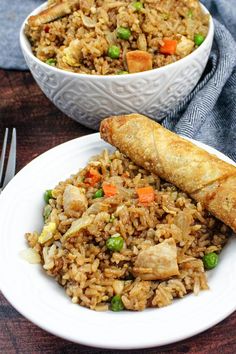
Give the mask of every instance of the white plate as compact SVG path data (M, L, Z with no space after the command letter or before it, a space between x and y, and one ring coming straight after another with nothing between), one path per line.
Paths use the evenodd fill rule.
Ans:
M236 239L232 238L221 254L219 266L208 274L210 290L200 292L199 296L189 295L167 307L159 309L148 309L142 312L131 312L125 311L117 313L109 312L96 312L73 304L62 288L52 279L44 274L40 265L32 265L28 263L19 256L19 252L27 247L23 236L26 231L40 230L42 226L41 214L44 202L42 196L44 191L55 186L59 181L64 179L85 165L89 158L105 148L113 149L100 139L98 133L67 142L52 149L38 157L21 170L3 191L0 197L0 284L2 292L14 307L25 317L47 331L64 338L81 344L106 348L129 349L164 345L181 340L201 332L221 321L236 309ZM198 142L193 142L232 164L230 159L213 149Z

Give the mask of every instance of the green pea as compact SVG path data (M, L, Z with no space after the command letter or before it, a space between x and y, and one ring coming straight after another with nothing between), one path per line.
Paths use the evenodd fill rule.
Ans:
M117 75L130 74L128 73L130 72L121 70L117 72Z
M143 7L143 3L138 1L136 3L135 1L132 5L135 10L136 11L140 11Z
M124 239L118 233L116 234L115 234L106 241L106 246L109 250L114 251L118 251L119 253L123 247L124 243Z
M56 59L50 58L51 59L47 59L45 63L49 65L54 66L56 65L57 61Z
M108 56L113 59L115 59L119 58L120 54L120 50L119 47L118 47L114 45L113 44L110 48L109 46L108 52Z
M219 261L219 258L217 254L213 252L208 254L207 254L203 256L202 260L204 265L204 268L208 270L212 269L216 267Z
M204 42L205 38L206 37L200 34L195 34L194 39L195 44L198 46L199 46Z
M120 295L116 295L112 298L111 303L111 310L115 312L121 311L124 310L124 306Z
M95 193L93 197L95 200L95 198L99 198L103 197L104 194L103 189L98 189Z
M128 40L130 38L131 34L131 32L129 28L121 27L120 26L117 30L117 34L118 38L125 40Z
M43 214L44 220L46 221L50 215L52 210L52 207L48 204L44 207Z
M46 190L44 194L44 199L47 204L49 203L49 200L53 198L52 194L52 190Z

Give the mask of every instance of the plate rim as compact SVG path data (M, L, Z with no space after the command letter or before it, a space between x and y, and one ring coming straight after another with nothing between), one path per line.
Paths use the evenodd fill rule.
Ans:
M178 336L176 339L173 335L171 340L156 340L155 343L153 341L148 344L125 344L121 343L117 346L106 345L104 340L102 344L94 342L87 338L87 339L70 337L67 335L63 335L63 329L60 333L52 328L48 328L48 326L40 323L25 310L27 309L22 309L12 297L12 294L7 293L7 289L4 288L4 281L1 285L1 290L4 296L15 309L25 317L25 318L44 330L54 335L78 344L105 349L141 349L153 347L158 347L178 342L182 340L185 340L205 331L225 319L236 310L236 301L233 307L221 316L217 317L210 323L198 329L192 329L188 335ZM73 139L67 141L57 145L49 149L32 160L19 171L16 175L9 183L0 195L0 206L3 198L7 193L9 186L15 183L15 178L25 172L22 172L31 168L46 156L49 152L53 152L59 149L63 149L64 147L74 143L77 141L84 141L88 142L88 137L97 142L103 142L99 133L93 133ZM228 157L219 151L208 145L193 139L180 135L185 139L191 142L209 152L214 154L220 158L234 165L235 167L236 163ZM2 276L0 276L1 281Z

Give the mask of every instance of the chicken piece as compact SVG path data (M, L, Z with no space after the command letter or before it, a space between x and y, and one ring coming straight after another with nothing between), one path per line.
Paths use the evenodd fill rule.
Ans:
M93 223L95 217L93 216L89 216L85 215L73 221L70 227L62 237L61 240L62 243L67 241L69 238L77 236L78 237L80 233L81 230L85 229L90 225Z
M147 42L145 34L141 33L143 34L139 34L137 41L137 46L139 50L144 51L146 52L147 50Z
M50 22L66 15L68 15L72 12L72 8L75 4L80 2L77 0L67 0L56 4L47 8L38 14L34 16L30 16L28 20L28 23L30 27L36 27Z
M127 52L126 57L127 64L129 73L135 73L153 69L152 68L152 55L147 52L139 50L137 50L133 51Z
M86 210L88 206L88 202L85 194L85 190L83 188L79 188L75 186L71 185L67 185L64 191L63 196L63 205L65 214L70 217L79 217Z
M77 39L75 39L70 42L69 47L65 48L63 52L63 56L62 60L67 64L71 66L79 66L80 62L81 54L81 48L80 41Z
M96 202L94 203L90 206L89 207L86 211L85 214L88 215L92 215L90 214L96 215L101 212L108 212L109 206L107 203L100 202Z
M115 294L120 295L122 294L124 288L125 282L122 280L114 280L112 284L113 289Z
M194 47L194 43L193 41L189 39L184 36L181 36L181 38L177 45L176 49L176 53L177 55L186 56L191 53Z
M138 255L134 265L133 272L134 276L139 277L144 280L157 280L166 279L172 276L179 274L179 271L177 261L177 250L175 242L173 238L170 238L157 245L149 247L148 249L141 251Z

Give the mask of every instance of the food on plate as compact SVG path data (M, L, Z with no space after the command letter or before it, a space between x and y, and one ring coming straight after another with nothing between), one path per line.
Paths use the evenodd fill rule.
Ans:
M200 148L190 142L171 132L152 120L140 114L131 114L131 115L111 117L102 121L100 129L102 138L117 148L123 153L127 155L133 162L173 184L188 194L216 217L229 226L236 232L236 167L222 160Z
M40 263L47 274L52 277L63 287L74 303L99 311L110 309L115 312L125 310L143 310L150 307L156 308L171 304L174 298L181 298L191 292L197 294L201 290L208 289L207 279L204 267L211 270L218 262L218 255L227 241L231 230L214 217L197 202L172 184L161 179L154 173L136 164L120 151L109 152L105 149L100 155L92 158L83 169L60 183L52 189L48 189L44 196L45 206L41 216L43 225L42 229L25 235L31 251L25 252L26 259L31 263ZM110 120L105 120L101 127L108 129ZM102 130L102 134L109 135L107 131ZM114 119L121 126L122 121ZM133 134L128 129L126 135ZM117 134L113 131L115 140ZM144 155L148 162L149 157ZM141 150L142 145L139 140Z
M36 15L30 16L25 27L25 33L31 44L34 55L39 59L49 65L62 69L78 73L95 74L101 75L134 73L160 67L174 62L186 56L199 47L207 36L209 24L209 15L204 13L198 0L170 0L166 1L158 0L146 0L140 1L124 0L118 1L110 0L106 1L98 0L57 0L48 2L47 8Z
M173 238L170 238L154 246L151 246L139 252L136 259L134 264L133 273L135 276L145 280L158 280L170 278L175 275L179 275L179 270L177 260L177 249L176 244Z

